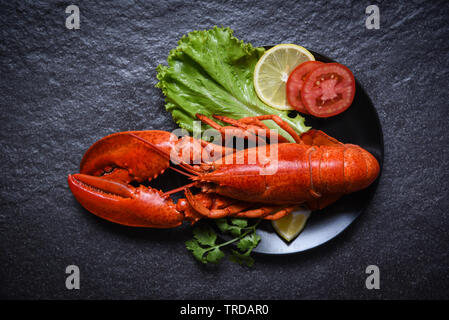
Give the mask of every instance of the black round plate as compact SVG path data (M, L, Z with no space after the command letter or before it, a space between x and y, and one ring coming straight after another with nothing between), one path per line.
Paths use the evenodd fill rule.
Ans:
M269 221L264 221L259 225L258 233L261 237L261 241L254 251L259 253L270 254L288 254L301 252L321 245L334 238L349 226L364 210L375 192L379 178L369 187L361 191L345 196L335 203L322 210L313 212L308 220L304 229L295 240L289 243L285 241L277 234ZM356 79L356 91L353 103L348 109L339 115L328 118L317 118L305 115L306 124L312 128L321 130L342 142L356 144L362 147L374 155L379 162L382 171L384 149L382 129L376 110L367 94ZM336 62L331 59L320 54L312 52L316 60L326 62Z

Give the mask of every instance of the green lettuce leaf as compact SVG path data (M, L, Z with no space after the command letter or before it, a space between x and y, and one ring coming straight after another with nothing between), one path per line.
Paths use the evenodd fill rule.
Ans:
M166 98L166 109L171 112L174 120L179 126L191 132L193 131L193 120L197 120L195 114L200 113L210 117L214 114L222 115L237 119L250 116L269 114L275 114L279 116L289 124L300 134L310 129L304 125L304 118L297 114L295 118L288 117L289 111L283 111L275 109L263 103L257 96L254 89L253 78L253 72L256 64L265 51L265 48L254 48L251 44L241 41L234 37L232 29L214 27L213 29L201 31L194 31L182 37L178 43L178 47L170 52L167 60L168 66L161 65L157 67L157 77L159 81L155 86L161 89ZM279 133L290 139L290 137L272 121L265 121L268 126L279 130ZM207 128L204 124L203 130Z

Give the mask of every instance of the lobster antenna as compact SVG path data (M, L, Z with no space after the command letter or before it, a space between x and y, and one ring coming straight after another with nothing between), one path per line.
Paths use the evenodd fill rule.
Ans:
M192 178L196 176L191 174L190 174L183 171L175 168L171 166L169 168L177 172L190 178Z
M156 146L147 140L136 135L132 133L129 133L129 135L141 141L151 147L151 148L170 161L170 154ZM198 175L198 173L191 165L181 162L183 163L179 163L179 167L180 166L187 171L196 176Z
M171 190L164 193L163 192L163 196L167 196L184 190L193 186L197 183L195 182L188 184L184 186Z

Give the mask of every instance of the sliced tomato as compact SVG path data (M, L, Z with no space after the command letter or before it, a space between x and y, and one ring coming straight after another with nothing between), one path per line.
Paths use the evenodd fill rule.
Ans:
M302 113L308 114L307 110L303 104L301 98L301 91L303 84L305 78L308 73L313 70L324 64L323 62L315 61L308 61L301 64L294 69L290 74L286 84L287 98L289 105L298 111Z
M338 63L328 63L320 66L307 74L301 92L301 98L305 107L310 114L317 117L328 117L336 115L346 110L352 103L355 93L355 80L351 71L345 66Z

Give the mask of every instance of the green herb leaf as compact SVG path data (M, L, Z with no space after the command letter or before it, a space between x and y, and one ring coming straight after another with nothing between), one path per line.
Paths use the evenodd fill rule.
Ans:
M229 224L227 219L225 218L221 218L223 219L219 219L215 220L216 224L220 230L221 231L224 233L230 233L232 236L237 237L241 235L241 227ZM240 219L238 220L243 220L241 219Z
M217 236L215 232L208 226L200 226L196 228L195 228L193 232L195 238L200 244L210 246L214 246Z
M243 228L247 226L248 225L248 221L246 219L236 218L231 218L230 221L232 224L237 226L241 228Z
M230 233L234 235L234 238L228 241L216 244L217 235L211 227L206 225L202 225L198 226L193 230L194 238L185 243L188 250L190 250L196 259L203 263L218 263L226 255L220 248L229 245L238 241L237 248L244 253L232 249L233 254L230 257L231 261L250 266L254 264L254 259L249 256L251 252L258 244L261 238L256 233L256 228L260 220L255 223L255 224L248 226L248 220L235 218L228 219L226 218L214 220L222 233Z
M236 250L232 250L232 255L228 258L232 261L237 263L241 265L245 264L249 267L251 267L254 263L254 259L249 255L250 253L250 251L247 252L242 254Z
M220 260L225 257L225 254L218 248L220 247L217 247L215 248L207 254L207 261L213 263L218 263L219 261Z
M228 223L226 218L219 218L221 219L216 219L214 220L217 226L220 230L222 232L227 232L229 229L230 225Z
M238 249L239 249L242 251L250 251L256 247L261 239L259 235L258 235L254 232L255 233L251 233L242 238L237 245Z
M204 257L204 254L207 250L201 247L197 240L193 239L185 242L185 244L187 249L191 251L194 257L199 261L203 263L207 263L207 262Z

